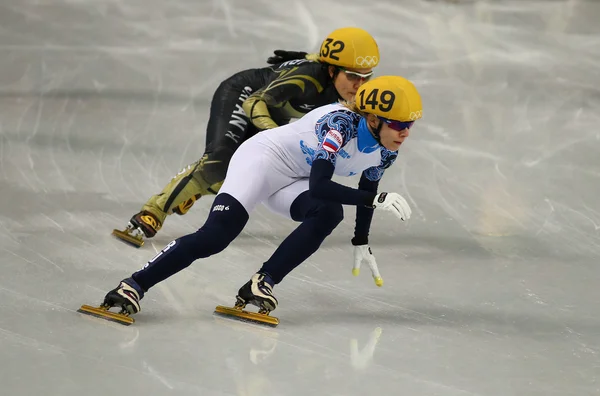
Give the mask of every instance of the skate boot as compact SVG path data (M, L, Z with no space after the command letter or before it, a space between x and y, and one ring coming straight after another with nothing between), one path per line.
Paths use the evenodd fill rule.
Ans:
M173 208L173 213L180 215L183 215L187 213L198 199L202 196L198 194L194 196L178 205Z
M120 282L119 286L107 293L102 304L98 307L83 305L78 311L82 313L121 323L127 325L134 323L134 319L129 316L136 313L138 313L141 309L139 301L144 297L144 291L132 278L128 278ZM122 309L117 313L108 311L113 307L119 307Z
M155 236L157 232L162 226L161 222L155 215L148 211L141 211L131 218L127 226L123 231L114 229L112 233L114 236L139 248L144 245L144 237L151 238Z
M127 312L130 314L138 313L141 309L139 302L144 297L144 291L132 278L128 278L120 282L119 286L106 294L103 305L109 308L117 306L121 307L122 311L120 312Z
M269 312L276 309L278 302L272 293L272 281L268 275L257 273L243 286L239 289L237 299L239 304L244 306L248 304L255 305L262 311Z
M217 306L215 311L216 313L239 318L255 322L277 326L279 322L278 318L269 316L270 312L276 309L278 302L276 298L272 295L273 282L267 274L257 273L245 285L240 288L236 297L236 302L233 308L221 306ZM259 309L258 313L249 312L243 309L249 304L257 306Z

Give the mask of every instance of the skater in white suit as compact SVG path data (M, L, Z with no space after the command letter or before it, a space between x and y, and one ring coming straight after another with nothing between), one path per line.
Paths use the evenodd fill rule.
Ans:
M353 103L339 102L315 109L296 122L257 134L242 144L233 156L223 185L215 199L205 224L195 232L172 241L157 255L106 295L104 306L118 306L132 314L140 311L140 300L151 287L189 266L194 260L207 258L224 250L242 231L256 205L263 203L276 212L300 224L280 245L273 254L238 292L237 299L241 305L251 304L268 313L277 307L278 302L273 293L273 287L281 282L287 274L313 254L343 219L343 205L357 205L355 233L352 239L357 262L364 260L375 262L368 244L368 235L374 210L388 210L402 220L408 220L412 212L403 196L393 192L377 192L378 184L384 173L395 161L398 151L416 120L422 117L422 105L419 93L411 82L400 76L383 76L368 81L359 88ZM334 174L340 176L362 175L357 189L331 181Z

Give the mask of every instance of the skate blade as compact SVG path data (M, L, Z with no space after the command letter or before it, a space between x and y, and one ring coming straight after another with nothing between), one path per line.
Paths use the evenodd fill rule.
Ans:
M112 233L112 235L116 236L117 238L134 246L138 248L143 246L144 244L144 240L139 238L134 237L123 231L118 230L114 229Z
M94 307L87 305L82 305L80 309L79 308L77 312L84 314L89 315L108 320L114 322L129 326L135 322L133 318L124 314L117 313L108 311L106 308L98 307Z
M238 318L249 321L267 325L275 327L279 324L279 319L265 314L258 313L246 311L240 308L220 306L220 305L215 308L215 313L228 317L233 317Z

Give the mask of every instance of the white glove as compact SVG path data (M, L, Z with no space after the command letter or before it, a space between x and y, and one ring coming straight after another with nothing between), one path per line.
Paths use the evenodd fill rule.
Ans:
M363 261L366 261L370 268L375 282L377 286L381 287L383 284L383 280L379 272L375 258L371 251L369 245L354 246L354 264L352 272L353 276L358 276L360 272L360 267Z
M389 193L383 192L378 194L377 194L373 202L373 207L376 209L383 209L391 211L401 220L408 220L410 217L412 212L407 202L403 197L396 193Z

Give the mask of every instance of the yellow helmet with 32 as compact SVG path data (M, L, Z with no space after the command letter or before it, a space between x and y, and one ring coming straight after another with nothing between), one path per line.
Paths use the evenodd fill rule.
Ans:
M319 61L340 67L357 69L366 68L372 68L377 66L379 62L379 51L378 46L374 38L366 31L362 29L354 27L346 27L335 30L328 35L321 45L319 55Z

